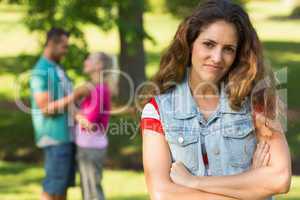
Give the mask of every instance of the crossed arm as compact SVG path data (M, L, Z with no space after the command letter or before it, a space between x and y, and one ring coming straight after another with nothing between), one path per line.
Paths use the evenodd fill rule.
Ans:
M183 200L204 199L202 200L211 199L215 200L222 199L243 199L260 200L276 194L285 193L289 191L291 180L291 160L287 142L284 134L277 132L272 132L271 136L258 138L261 141L265 141L264 147L260 146L261 151L260 155L256 156L255 161L259 163L258 165L253 167L248 171L240 174L228 176L221 176L199 177L193 176L184 168L183 164L171 163L170 153L169 148L164 136L149 130L143 130L143 162L147 186L152 200L166 200L170 199L174 200L178 199ZM265 127L259 127L258 132L271 132Z
M182 163L176 163L172 165L171 176L173 181L178 184L195 189L208 192L230 196L239 199L263 199L276 194L286 193L289 191L291 180L291 161L287 142L284 134L277 132L272 132L271 137L263 137L259 140L264 140L269 146L268 152L265 157L267 162L263 161L264 163L262 167L255 167L248 171L240 174L228 176L220 176L200 177L192 176L185 168ZM271 130L266 130L266 127L259 127L258 132L264 131L265 133Z
M147 185L151 200L211 200L232 200L237 199L220 194L215 194L186 187L173 183L170 177L170 170L172 164L168 145L163 135L149 130L143 130L143 162Z

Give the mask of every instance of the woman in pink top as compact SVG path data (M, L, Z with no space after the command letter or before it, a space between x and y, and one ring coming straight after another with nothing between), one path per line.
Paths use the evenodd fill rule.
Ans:
M90 54L84 63L84 68L83 72L89 76L91 81L91 93L80 102L80 111L76 114L75 118L77 122L75 132L75 142L77 146L77 160L80 172L82 193L84 200L104 200L104 193L101 185L102 171L108 144L106 133L108 126L110 114L109 115L110 107L110 90L106 81L107 77L105 75L104 71L112 68L112 61L111 57L101 51L100 53L96 53Z

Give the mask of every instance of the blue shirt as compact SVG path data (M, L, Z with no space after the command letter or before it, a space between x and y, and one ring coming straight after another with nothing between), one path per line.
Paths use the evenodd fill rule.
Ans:
M64 110L57 114L49 116L44 116L38 106L34 98L34 93L45 92L49 92L50 97L52 101L62 98L67 95L64 88L66 84L60 79L57 68L58 65L54 62L53 62L42 56L35 65L32 71L30 80L31 100L32 111L31 111L36 143L39 144L42 138L46 138L49 140L53 141L53 144L58 143L66 143L71 141L70 128L68 124L68 112ZM41 144L37 146L42 146Z

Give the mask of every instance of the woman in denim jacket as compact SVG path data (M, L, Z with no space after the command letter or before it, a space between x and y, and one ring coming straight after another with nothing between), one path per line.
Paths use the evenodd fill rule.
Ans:
M153 80L155 88L149 86L146 91L152 98L146 99L141 122L141 126L143 134L143 161L146 180L151 199L167 200L220 199L271 199L273 195L287 192L290 186L291 178L291 162L287 142L282 130L273 120L276 116L278 100L274 92L274 78L263 62L262 48L256 32L252 25L246 12L239 6L225 0L211 0L202 4L188 17L180 24L174 38L169 47L162 57L159 70ZM274 123L265 123L270 121Z

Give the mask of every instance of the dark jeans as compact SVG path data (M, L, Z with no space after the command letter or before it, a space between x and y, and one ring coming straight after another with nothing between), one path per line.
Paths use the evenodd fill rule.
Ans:
M51 195L63 195L66 193L68 186L75 186L75 164L76 166L75 157L75 145L72 143L65 143L62 144L50 146L43 148L45 160L45 164L44 162L46 176L43 182L43 191Z

